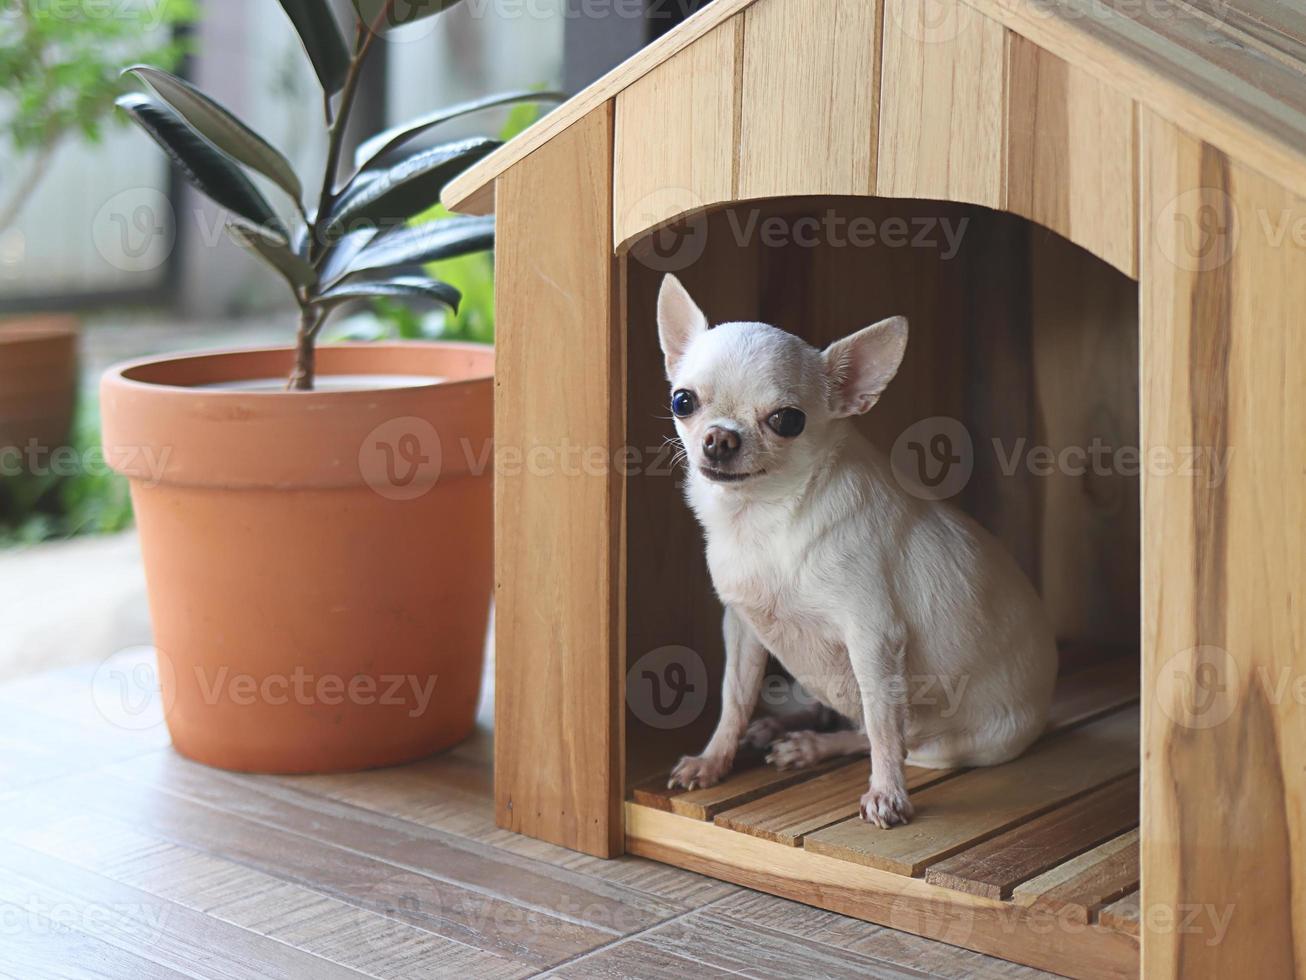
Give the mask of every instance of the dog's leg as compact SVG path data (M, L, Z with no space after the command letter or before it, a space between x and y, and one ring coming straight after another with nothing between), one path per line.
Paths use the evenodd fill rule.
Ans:
M865 753L869 747L868 738L864 732L848 730L829 732L803 730L790 733L771 744L766 761L780 769L797 769L809 767L830 758L857 753Z
M767 663L766 650L749 626L727 606L723 622L723 628L726 650L726 660L721 717L711 739L701 755L683 757L673 770L668 785L691 789L708 787L718 783L730 770L740 742L757 702Z
M906 685L903 641L892 634L876 637L863 637L860 642L850 644L851 662L860 691L863 708L865 731L870 743L871 771L868 791L861 797L860 807L863 820L884 828L907 823L913 812L906 786L904 767L906 752Z
M796 732L831 733L847 724L846 720L826 705L817 703L811 705L756 719L751 722L741 740L740 748L758 751L766 750L789 733Z

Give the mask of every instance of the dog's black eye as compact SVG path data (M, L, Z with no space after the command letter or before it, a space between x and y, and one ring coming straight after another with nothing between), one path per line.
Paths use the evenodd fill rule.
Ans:
M777 411L767 418L767 424L777 435L787 438L792 438L801 434L805 429L806 416L800 409L788 407Z
M677 418L685 418L693 414L697 408L697 399L693 392L681 388L673 393L671 405L673 413Z

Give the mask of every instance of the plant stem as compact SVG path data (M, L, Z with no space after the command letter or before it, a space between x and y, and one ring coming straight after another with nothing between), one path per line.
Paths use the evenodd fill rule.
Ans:
M358 21L354 53L341 90L339 107L333 118L330 114L330 95L324 96L329 122L327 155L318 206L313 222L305 222L309 225L308 260L316 266L323 248L322 233L335 200L336 185L346 133L361 76L362 68L373 44L393 7L395 0L387 0L371 26ZM296 390L313 390L315 367L314 347L317 333L325 316L314 308L310 298L302 301L300 324L297 338L296 363L287 387Z
M48 166L58 146L59 140L55 137L44 143L39 149L26 173L12 188L6 199L0 206L0 234L5 233L17 219L30 200L32 194L45 175Z
M288 390L313 391L315 371L315 336L323 318L321 312L308 303L301 306L299 327L297 335L295 366L286 386Z

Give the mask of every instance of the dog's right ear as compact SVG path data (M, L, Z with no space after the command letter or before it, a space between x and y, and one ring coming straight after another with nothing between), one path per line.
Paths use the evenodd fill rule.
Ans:
M664 277L659 293L657 317L660 341L665 360L668 380L674 375L676 366L694 339L707 330L709 325L706 317L677 278L670 273Z

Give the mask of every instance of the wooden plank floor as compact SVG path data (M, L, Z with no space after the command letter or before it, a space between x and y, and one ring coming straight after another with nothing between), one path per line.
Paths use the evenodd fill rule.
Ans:
M95 668L74 669L0 686L0 978L189 978L324 980L340 978L661 977L857 977L1038 978L1048 974L637 858L603 861L501 831L493 825L489 728L449 753L408 766L353 775L285 778L239 776L208 769L175 756L157 716L120 710ZM1064 902L1102 885L1113 869L1107 854L1068 879L1051 882L1042 900ZM1130 904L1113 900L1111 916L1128 921Z
M1137 937L1139 870L1139 727L1137 658L1128 657L1085 666L1061 678L1047 734L1018 760L990 768L944 771L907 768L916 813L909 825L885 831L863 822L857 808L870 771L866 758L837 760L804 773L782 773L751 761L718 786L689 792L667 788L666 774L631 789L631 815L652 837L635 837L635 849L697 869L714 868L725 877L820 901L822 881L862 880L869 891L902 888L893 882L925 880L917 893L927 906L956 901L957 915L976 915L973 898L988 902L986 914L1010 910L1010 922L1048 920L1118 934L1109 956L1079 975L1096 976L1137 973L1137 948L1117 937ZM1059 954L1034 942L1021 950L1028 963L1056 962ZM830 908L866 908L869 919L879 915L871 895L863 903L853 894ZM659 813L687 817L733 833L699 831L691 824L670 822ZM778 851L746 843L750 838L782 846ZM980 949L1001 946L997 930ZM871 869L870 876L851 867Z

